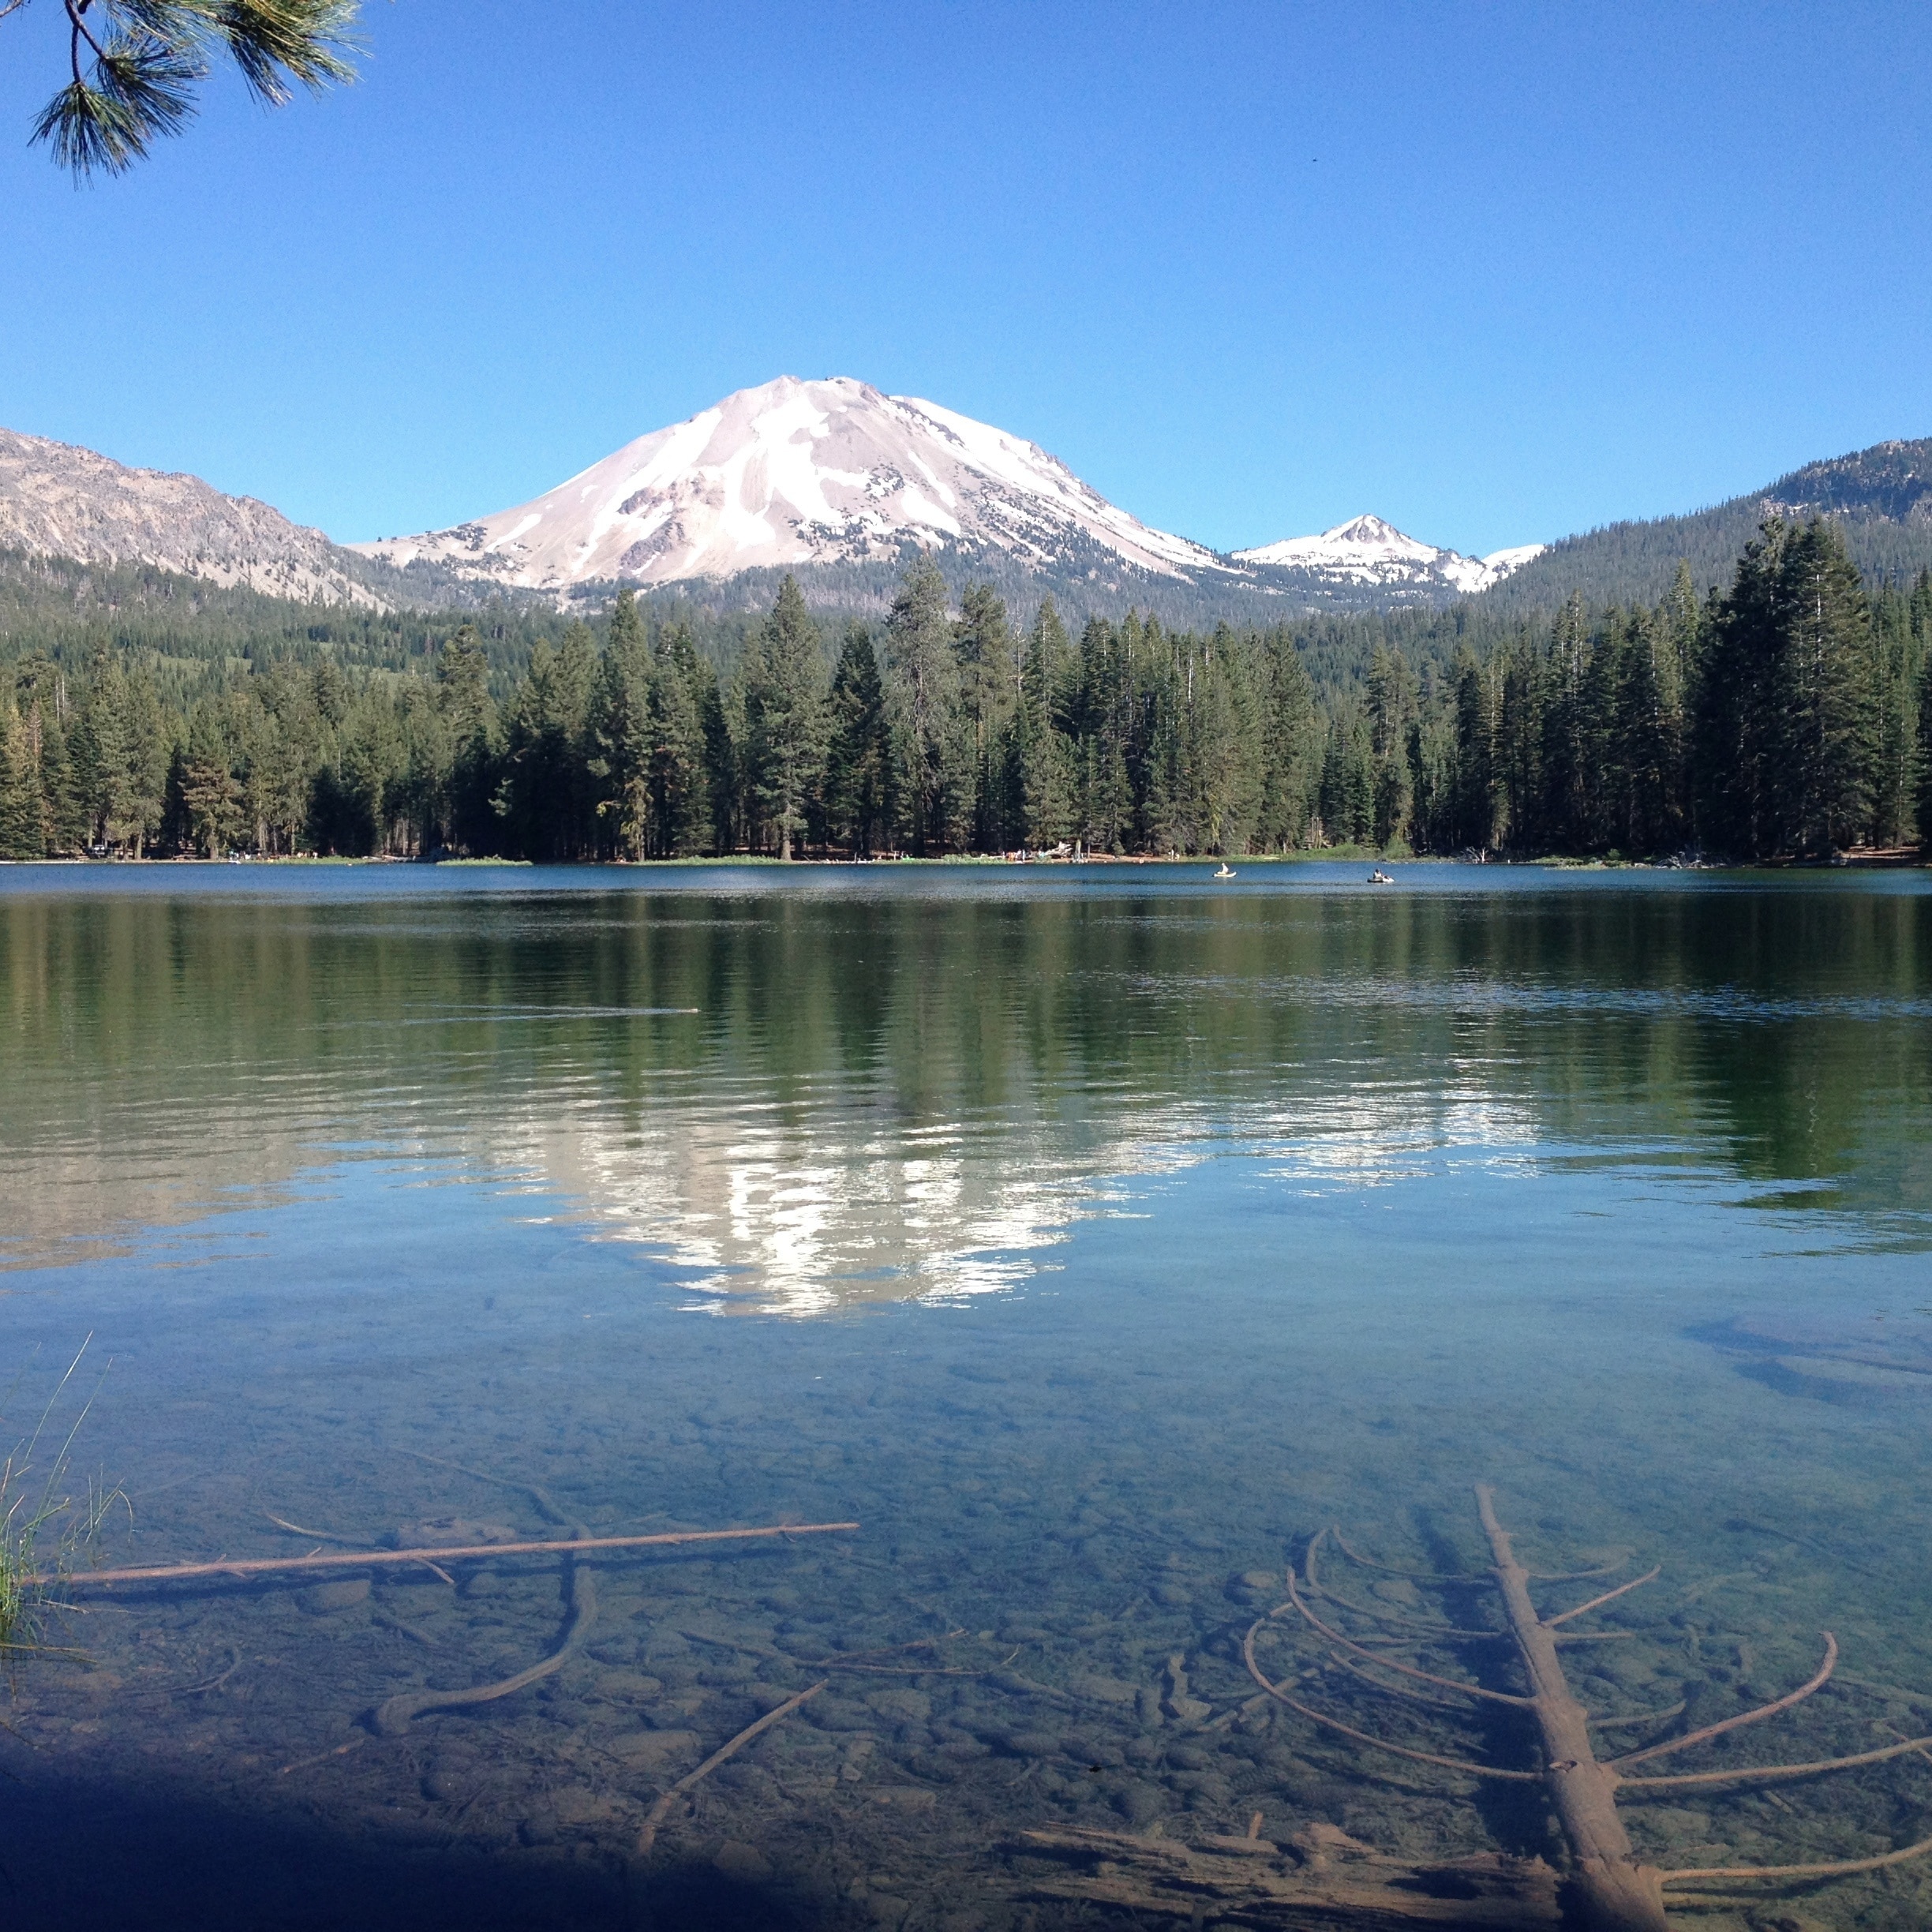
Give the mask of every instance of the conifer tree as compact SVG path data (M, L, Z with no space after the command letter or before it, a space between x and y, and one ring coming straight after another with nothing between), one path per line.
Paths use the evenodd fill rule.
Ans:
M102 647L79 721L80 785L87 810L91 842L140 856L162 822L170 749L158 700L151 680L144 673L129 676Z
M947 611L945 582L930 556L923 555L908 569L889 610L885 640L887 714L891 729L900 827L906 844L918 856L934 856L960 848L970 830L973 747L965 721L960 666Z
M1084 627L1078 648L1072 721L1077 769L1076 815L1080 841L1091 851L1121 851L1132 829L1133 796L1129 769L1133 691L1127 642L1109 621L1096 615ZM1177 702L1184 710L1189 697L1184 689Z
M1406 753L1410 724L1416 713L1417 693L1413 673L1402 654L1377 643L1372 654L1368 690L1369 749L1372 764L1372 841L1384 851L1407 840L1413 790Z
M45 856L39 775L26 725L17 710L11 692L0 688L0 859L20 860L38 859Z
M871 632L855 620L848 624L830 689L830 724L826 788L827 822L831 837L858 858L869 857L886 841L890 824L890 737L878 656Z
M590 775L597 788L596 810L621 856L635 861L653 855L654 850L652 786L653 739L653 668L644 625L627 586L618 592L608 624L591 707Z
M402 730L395 706L384 694L367 689L358 695L340 736L338 770L354 851L361 854L399 854L406 836L404 818L392 780L403 768ZM565 856L576 856L568 843L581 836L575 782L556 829L542 834L542 842Z
M1920 660L1912 628L1911 601L1895 592L1885 592L1874 601L1871 620L1874 718L1872 843L1888 848L1910 843L1917 820Z
M1336 844L1365 844L1372 837L1374 826L1374 777L1370 733L1364 721L1357 715L1338 717L1331 721L1325 747L1320 791L1320 814L1327 841Z
M1626 666L1627 629L1622 612L1613 609L1589 639L1580 697L1573 724L1574 740L1579 751L1579 767L1572 794L1577 816L1568 833L1572 848L1601 852L1616 845L1627 805L1616 760L1616 734Z
M573 623L554 652L545 641L537 642L513 703L507 725L500 784L493 802L514 850L528 858L552 861L582 857L588 842L593 803L588 794L588 744L597 665L593 646L586 627Z
M1549 791L1543 764L1549 737L1547 711L1552 662L1533 638L1526 635L1504 642L1492 658L1490 672L1499 696L1495 763L1499 818L1503 842L1513 851L1536 852L1552 848L1545 820Z
M700 709L706 746L706 767L710 780L713 850L721 856L737 850L746 834L745 721L743 677L713 678L700 692Z
M1455 762L1451 811L1454 844L1485 852L1494 843L1496 835L1495 747L1496 713L1491 681L1473 650L1465 644L1456 655L1455 687Z
M1627 853L1653 853L1671 849L1680 841L1684 828L1682 773L1684 722L1677 652L1673 647L1668 607L1660 612L1633 612L1627 620L1620 655L1622 668L1612 749L1621 809L1616 841Z
M71 718L66 675L46 654L35 651L18 661L13 669L16 701L39 777L41 819L45 849L51 855L72 854L83 850L88 841L84 803L77 795L69 743Z
M703 851L711 836L710 787L707 767L704 709L711 676L698 658L687 624L680 622L661 628L651 666L649 693L650 741L650 791L653 848L661 858L689 857Z
M447 720L437 702L434 685L414 680L403 687L397 717L397 768L386 788L391 806L404 831L406 850L413 856L422 857L438 844L441 838L440 803L445 778L450 766L450 739Z
M1181 657L1180 638L1175 638L1146 667L1143 682L1147 712L1147 728L1141 762L1143 837L1153 850L1170 854L1194 851L1196 844L1193 811L1194 782L1188 714L1188 677Z
M1264 640L1263 686L1258 838L1263 849L1286 852L1305 846L1321 768L1324 740L1313 686L1291 632L1279 626Z
M496 712L489 687L488 664L481 641L474 625L466 622L443 645L437 661L439 705L448 730L449 766L442 784L442 827L449 844L476 854L492 848L498 827L492 802L496 791Z
M976 850L997 850L1005 845L1013 811L1006 791L1004 747L1019 684L1020 647L1011 630L1005 604L989 585L969 585L962 594L960 616L955 625L955 646L959 661L964 728L971 738L972 802L968 841Z
M1072 836L1072 755L1061 718L1070 643L1051 597L1043 599L1024 644L1017 703L1007 729L1006 790L1016 816L1013 829L1022 846L1030 850L1050 850Z
M197 706L191 720L187 739L173 763L171 789L175 792L186 841L204 858L221 859L238 844L243 826L243 792L234 773L219 711L207 701Z
M1222 624L1202 650L1194 685L1191 718L1192 766L1196 788L1199 848L1211 853L1245 853L1256 837L1260 796L1258 753L1260 720L1244 654L1233 632ZM1158 638L1158 627L1149 625L1150 638Z
M1919 761L1917 770L1917 833L1922 849L1932 852L1932 570L1922 573L1911 595L1910 625L1920 666L1917 689L1917 724Z
M1738 560L1732 586L1714 611L1700 676L1694 728L1699 777L1698 817L1702 835L1720 852L1754 859L1774 849L1773 693L1780 623L1779 582L1789 526L1776 519L1766 522Z
M286 666L264 678L260 695L263 716L256 757L249 774L250 814L264 827L266 849L293 853L307 831L315 780L322 766L324 723L308 681Z
M747 663L744 697L748 756L751 781L762 818L775 835L779 858L789 861L822 778L826 739L822 643L794 577L788 573Z
M1544 707L1545 735L1542 766L1547 788L1541 817L1550 837L1565 849L1579 849L1578 841L1587 838L1593 778L1587 680L1591 657L1587 623L1580 594L1572 593L1559 614L1551 636Z
M1679 560L1673 582L1660 613L1663 638L1674 661L1674 682L1687 706L1700 672L1702 651L1705 634L1705 612L1698 597L1688 560Z
M1874 741L1870 612L1858 573L1847 556L1841 526L1822 518L1812 519L1785 546L1778 586L1776 666L1771 687L1776 721L1770 735L1777 748L1773 792L1780 848L1819 855L1863 841L1868 831L1872 799Z

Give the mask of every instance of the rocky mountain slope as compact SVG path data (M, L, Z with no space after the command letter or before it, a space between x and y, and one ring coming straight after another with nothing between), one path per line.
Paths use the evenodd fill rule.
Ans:
M397 593L367 562L258 500L226 496L194 476L125 466L87 449L0 428L0 549L100 565L145 564L227 587L242 587L283 598L379 605Z

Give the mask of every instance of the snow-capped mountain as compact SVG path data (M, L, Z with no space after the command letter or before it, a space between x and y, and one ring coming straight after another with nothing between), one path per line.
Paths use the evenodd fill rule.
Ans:
M1315 536L1293 538L1233 553L1236 563L1294 572L1333 584L1473 594L1487 590L1536 556L1546 546L1533 544L1502 549L1479 558L1426 545L1403 534L1379 517L1365 514Z
M1017 609L1050 593L1072 621L1138 608L1171 625L1275 621L1297 610L1353 611L1443 602L1491 587L1541 549L1533 545L1475 560L1415 541L1375 517L1229 556L1145 524L1110 502L1035 444L925 399L890 395L848 377L808 382L783 376L641 438L530 503L446 530L342 547L253 499L227 496L194 477L132 468L85 449L0 429L0 548L105 565L137 564L292 598L401 607L471 603L507 591L559 603L601 603L612 582L682 586L724 608L751 609L769 604L773 572L796 569L811 601L832 608L882 609L913 551L930 551L956 592L970 581L990 583Z
M279 597L373 604L381 601L362 579L374 573L318 530L299 526L264 503L227 496L193 476L126 466L85 448L0 429L0 548L98 564L148 564L227 586L239 586Z
M1133 571L1182 582L1226 568L1211 550L1148 526L1111 504L1036 444L927 401L888 395L849 377L808 381L788 376L733 395L678 425L646 435L531 502L440 531L354 546L400 567L425 559L499 584L546 591L620 578L646 584L727 578L744 571L893 560L909 542L970 553L993 552L1032 567L1066 566L1096 553Z

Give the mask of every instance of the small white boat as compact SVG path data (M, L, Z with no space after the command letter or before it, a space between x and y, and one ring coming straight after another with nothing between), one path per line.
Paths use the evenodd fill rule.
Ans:
M1372 869L1366 881L1368 884L1380 886L1389 886L1395 883L1393 877L1385 872L1378 866Z
M1229 867L1224 861L1215 873L1211 876L1217 879L1226 879L1234 878L1237 874L1234 869Z

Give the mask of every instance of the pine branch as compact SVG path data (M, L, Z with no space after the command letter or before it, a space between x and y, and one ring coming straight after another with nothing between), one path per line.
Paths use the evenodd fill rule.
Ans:
M153 139L179 133L197 110L196 92L219 54L232 62L251 94L267 105L283 105L299 84L313 93L354 80L359 0L62 0L69 28L71 81L55 95L34 122L31 140L50 144L55 160L80 179L97 173L122 174L145 155ZM24 6L27 0L3 0L0 19ZM104 39L88 24L90 12L103 26Z
M318 94L331 84L348 84L357 77L350 57L362 44L352 32L358 12L357 0L227 0L208 8L214 31L225 45L252 92L267 104L281 105L292 96L291 80Z

